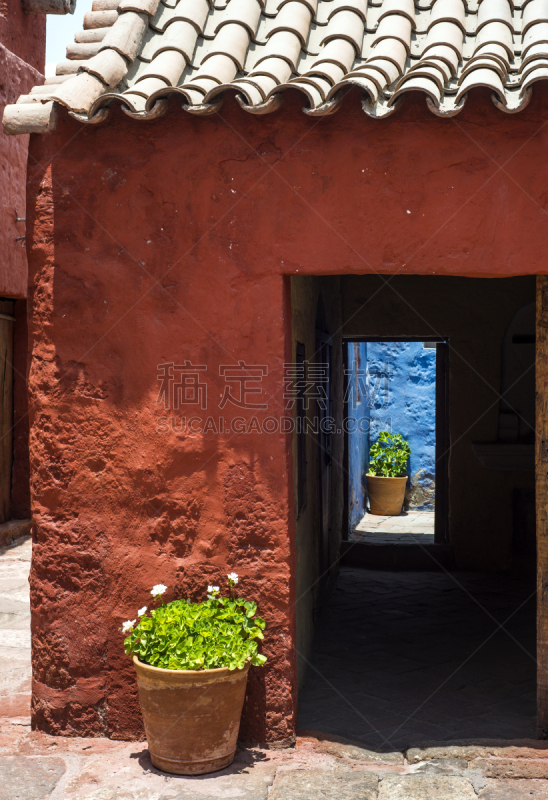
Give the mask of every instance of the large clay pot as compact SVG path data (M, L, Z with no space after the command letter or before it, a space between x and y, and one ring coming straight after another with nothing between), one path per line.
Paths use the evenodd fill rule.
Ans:
M167 772L186 775L197 775L220 770L232 763L235 754L240 721L245 694L249 664L242 670L219 669L194 671L160 669L141 662L133 657L139 689L139 696L151 760L156 767Z
M401 477L391 477L373 476L367 473L367 490L369 499L370 513L376 515L387 515L385 516L398 515L401 513L405 495L405 489L407 481L407 476Z

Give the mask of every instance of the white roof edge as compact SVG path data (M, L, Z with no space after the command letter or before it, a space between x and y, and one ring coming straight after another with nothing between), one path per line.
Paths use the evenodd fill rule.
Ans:
M46 133L57 129L57 113L53 100L45 103L24 103L7 105L4 110L3 121L4 134L8 135L15 135L35 133Z

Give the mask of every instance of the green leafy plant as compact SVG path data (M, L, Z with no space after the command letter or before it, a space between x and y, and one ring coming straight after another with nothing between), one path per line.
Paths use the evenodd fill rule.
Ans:
M408 442L404 440L402 434L393 434L385 431L380 433L378 439L371 447L369 453L369 472L372 476L393 477L404 477L407 473L407 462L411 454L411 450Z
M254 666L263 666L267 658L258 652L258 641L264 638L265 620L256 616L257 606L255 602L235 597L234 587L238 582L237 573L231 573L227 578L232 597L222 597L218 586L208 586L207 600L197 604L188 599L175 600L153 609L148 614L146 605L138 611L139 620L129 620L122 625L123 633L130 633L124 641L125 651L128 655L136 655L141 662L160 668L178 670L197 670L221 668L242 669L249 660ZM168 588L160 583L152 589L151 593L155 599L160 597Z

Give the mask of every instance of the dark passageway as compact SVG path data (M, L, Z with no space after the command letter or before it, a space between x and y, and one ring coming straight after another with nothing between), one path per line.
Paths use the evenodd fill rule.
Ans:
M320 615L299 704L299 729L317 730L356 739L375 749L391 750L424 742L479 738L515 739L536 737L535 597L532 573L415 572L382 572L343 567L331 597Z

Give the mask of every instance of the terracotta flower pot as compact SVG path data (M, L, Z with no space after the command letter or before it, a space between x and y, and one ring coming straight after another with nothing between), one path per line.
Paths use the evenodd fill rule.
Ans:
M369 499L370 513L376 515L398 515L401 513L404 500L407 476L401 477L391 477L373 476L367 473L367 490Z
M219 669L196 671L172 670L156 668L141 662L134 656L133 660L137 674L140 701L151 760L156 767L167 772L186 775L197 775L220 770L232 763L235 754L241 715L245 694L249 664L242 670Z

